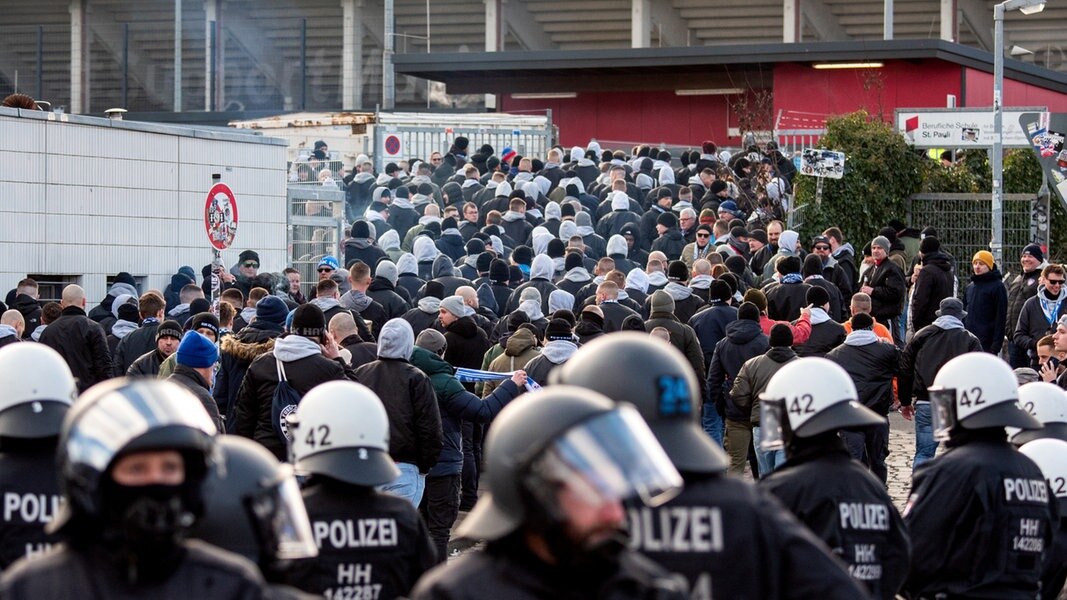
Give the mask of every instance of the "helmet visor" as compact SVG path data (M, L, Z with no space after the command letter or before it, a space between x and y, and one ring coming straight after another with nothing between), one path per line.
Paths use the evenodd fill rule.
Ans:
M278 483L247 499L249 510L265 552L278 560L292 560L316 557L318 553L308 516L296 481L290 469L286 468L282 480Z
M526 486L536 494L554 493L561 485L567 487L586 504L595 508L611 502L620 502L636 498L650 506L656 506L673 498L681 489L683 480L647 425L633 406L623 405L616 409L602 414L577 425L558 438L533 461L526 476ZM542 498L552 504L554 498Z
M951 429L957 424L956 403L956 388L928 389L929 400L931 405L931 418L934 439L941 441L948 440Z
M767 452L783 449L785 445L785 436L784 425L786 420L784 399L775 399L761 398L760 411L760 451Z

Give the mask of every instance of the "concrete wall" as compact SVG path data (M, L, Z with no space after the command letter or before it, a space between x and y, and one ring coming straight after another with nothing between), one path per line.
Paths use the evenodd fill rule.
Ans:
M222 253L226 265L233 265L242 249L253 248L261 254L262 270L280 271L286 264L286 150L285 141L230 132L177 127L0 108L0 293L5 293L29 273L75 276L93 304L106 295L106 277L123 270L145 278L143 288L163 289L179 266L191 265L197 273L213 259L204 228L204 204L213 173L220 173L238 199L239 229L232 249Z

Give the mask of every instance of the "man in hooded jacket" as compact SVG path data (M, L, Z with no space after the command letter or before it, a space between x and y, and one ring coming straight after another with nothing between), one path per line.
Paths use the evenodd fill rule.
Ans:
M983 349L988 352L999 355L1003 346L1008 299L1007 289L1003 281L1003 277L989 251L982 250L976 253L972 260L973 275L964 292L964 303L967 316L964 321L966 329L976 336L982 344Z
M953 271L953 260L941 250L940 244L936 237L926 236L919 245L922 267L915 276L912 288L909 313L913 331L917 331L933 322L940 303L944 298L955 296L956 280Z
M693 329L675 316L676 309L674 299L665 291L654 292L649 299L649 319L644 322L645 331L649 332L658 327L666 328L670 334L670 343L676 347L685 357L693 369L694 376L701 377L705 372L705 366L703 360L703 355L699 342Z
M553 260L544 254L535 256L531 264L530 271L530 280L516 288L507 302L506 311L510 313L519 308L522 292L529 288L535 288L539 292L541 300L541 313L549 313L548 304L549 295L558 288L552 283L554 270Z
M212 393L221 414L225 416L225 422L228 433L234 433L236 425L235 406L243 380L251 362L260 355L272 353L276 338L281 335L288 312L287 307L281 299L273 296L267 296L256 305L256 319L238 333L222 337L220 345L220 366L214 382ZM310 304L317 302L312 300Z
M696 294L686 284L690 272L683 262L677 260L671 262L668 268L668 282L663 291L670 295L675 304L674 314L681 323L688 323L693 316L706 305ZM646 301L646 313L650 313L649 306L649 301Z
M408 292L404 289L396 287L398 273L396 265L388 260L383 260L377 266L374 276L365 294L383 307L387 320L401 316L411 307L410 302L402 296Z
M706 384L705 430L722 446L724 432L710 411L714 411L720 416L728 421L732 419L741 423L748 421L751 415L733 403L730 393L735 379L746 361L767 352L769 345L768 337L762 333L759 323L759 310L753 303L745 302L738 308L738 319L727 326L726 335L716 346L708 372ZM738 443L726 448L729 454L734 457L748 457L748 447L738 448Z

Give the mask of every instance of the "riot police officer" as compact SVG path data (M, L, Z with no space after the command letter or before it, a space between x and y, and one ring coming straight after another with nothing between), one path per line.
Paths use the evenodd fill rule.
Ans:
M75 381L64 359L55 350L40 344L12 344L0 350L0 381L4 382L5 390L0 395L0 496L4 500L3 519L0 523L0 569L5 568L19 558L36 556L49 549L59 538L45 533L45 525L54 518L60 501L60 494L55 465L56 444L64 416L78 392Z
M700 389L688 362L676 348L637 333L620 333L585 344L556 374L553 383L576 385L599 392L616 401L634 404L684 479L685 487L677 497L658 507L634 506L629 508L630 547L685 578L691 599L730 598L784 599L809 597L850 599L863 598L865 594L829 554L822 543L773 498L750 483L726 475L728 460L724 453L698 425L696 408L700 401ZM620 373L626 376L604 376L608 373Z
M291 466L280 464L272 453L256 442L237 436L220 436L217 441L219 460L214 463L204 485L205 515L198 523L191 536L240 555L257 564L270 585L271 597L275 599L310 599L315 597L284 585L291 566L297 561L312 559L318 555L308 517Z
M460 537L489 540L484 550L468 552L451 562L434 568L419 582L411 596L416 600L443 598L454 600L495 599L526 600L549 598L685 598L682 588L661 567L629 549L621 532L626 517L622 502L638 498L646 504L660 504L680 491L682 480L638 413L630 406L617 406L601 394L571 386L554 386L516 398L499 413L486 438L487 490L455 533Z
M765 451L784 447L787 459L783 466L760 481L760 486L773 494L836 553L847 565L852 578L866 587L874 598L893 599L907 575L911 547L901 517L882 483L861 464L852 458L839 433L841 429L882 424L885 419L860 403L854 382L842 367L825 358L808 357L791 362L772 376L761 399L761 446Z
M1008 444L1004 428L1037 429L1042 425L1018 405L1018 385L1010 367L994 355L976 352L958 356L943 365L929 388L934 435L946 442L947 451L915 472L904 518L914 543L913 564L904 589L916 598L955 597L1013 599L1034 598L1039 590L1043 551L1051 545L1055 528L1053 499L1039 467Z
M243 558L198 541L182 539L202 512L201 486L214 450L214 425L195 396L174 383L148 379L131 380L122 378L106 381L87 390L65 416L58 446L59 483L66 502L48 529L63 536L65 544L42 557L16 562L0 578L0 596L11 599L72 598L165 598L181 597L217 599L264 597L264 581L253 564Z
M289 581L303 590L331 598L391 598L407 595L419 577L435 564L435 553L427 528L411 502L393 495L379 492L373 487L394 481L401 473L389 455L389 421L381 400L367 386L347 381L333 381L316 386L303 398L295 415L288 419L293 432L292 455L297 471L309 475L303 495L319 554L316 560L294 566Z
M1043 473L1055 497L1059 518L1053 546L1046 550L1043 572L1041 579L1041 599L1046 600L1055 600L1059 597L1067 579L1067 460L1067 441L1051 438L1042 438L1027 443L1019 448L1020 452L1035 462Z
M1067 392L1055 384L1044 382L1033 382L1019 386L1019 405L1041 423L1041 429L1023 430L1015 428L1007 428L1008 437L1012 444L1020 446L1036 439L1051 438L1067 441Z

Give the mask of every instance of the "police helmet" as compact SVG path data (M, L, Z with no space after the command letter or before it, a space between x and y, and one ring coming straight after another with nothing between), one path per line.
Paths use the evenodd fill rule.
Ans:
M75 515L99 521L104 517L104 481L117 458L140 451L175 450L183 454L185 469L184 487L198 497L200 485L213 458L215 425L198 399L190 392L176 384L162 380L117 378L100 383L86 390L68 412L63 423L57 450L60 487L67 500L59 514L49 525L48 532L58 531ZM195 514L202 507L194 505L189 507Z
M951 430L957 426L967 429L974 429L998 427L1015 427L1019 429L1041 429L1041 423L1018 405L1019 389L1015 375L1006 362L991 354L980 352L972 352L955 357L941 367L934 379L933 385L928 389L934 435L938 439L947 439Z
M287 417L293 437L291 447L293 461L299 473L324 475L351 484L369 486L381 485L395 480L401 474L389 454L389 423L387 414L379 397L366 386L350 381L331 381L316 386L302 400L296 413Z
M29 343L16 343L0 349L0 381L4 382L5 390L0 396L0 437L30 439L51 437L59 435L64 417L77 395L77 385L66 362L58 352L43 344Z
M774 374L760 397L761 423L761 448L766 451L783 448L794 437L806 438L834 430L882 424L887 420L857 401L858 393L850 376L842 367L830 360L818 357L807 357L790 361Z
M668 344L658 343L647 335L634 332L623 332L607 337L603 337L583 346L563 365L552 373L550 382L581 387L598 392L615 401L633 404L652 430L675 466L682 471L701 473L723 472L727 469L728 459L722 449L716 445L697 423L701 399L701 391L690 365L676 348Z
M456 531L458 537L494 540L508 535L541 515L555 513L554 496L563 485L575 490L591 503L639 498L648 505L657 505L670 499L680 491L683 480L633 406L615 404L601 394L578 387L557 385L524 395L508 404L497 416L487 436L485 450L488 489Z
M317 549L306 510L290 466L279 463L273 455L258 443L236 436L221 436L218 440L219 459L214 463L204 482L205 515L198 523L191 536L243 556L267 569L281 569L281 562L317 557Z
M1019 451L1035 462L1048 482L1051 492L1058 500L1062 511L1067 505L1067 463L1064 459L1067 454L1067 440L1045 438L1028 442L1020 447Z
M1025 411L1035 418L1043 425L1041 429L1024 431L1011 427L1007 428L1010 441L1016 445L1021 445L1037 439L1046 438L1054 438L1067 441L1067 392L1056 385L1045 382L1032 382L1019 387L1019 403Z

